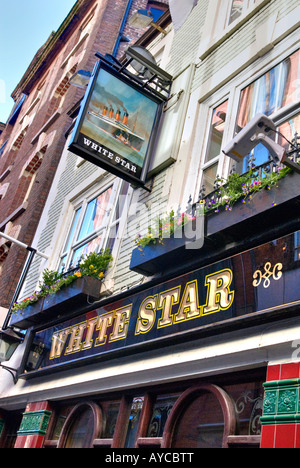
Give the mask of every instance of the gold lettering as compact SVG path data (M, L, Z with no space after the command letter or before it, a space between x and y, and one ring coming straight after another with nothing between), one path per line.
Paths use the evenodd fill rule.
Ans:
M132 309L132 303L130 306L126 306L115 311L114 314L115 321L114 324L114 328L113 332L110 336L109 342L114 342L112 341L120 340L126 338L128 330L130 317Z
M201 308L199 307L198 290L197 280L194 280L186 285L181 302L179 308L178 312L174 318L175 323L181 322L187 320L193 319L199 317L201 314Z
M99 346L105 344L106 342L107 337L106 332L107 332L107 328L112 325L113 317L113 311L102 316L99 316L97 325L96 330L98 331L99 329L99 334L97 340L96 338L95 346Z
M135 335L148 333L152 328L154 324L156 316L157 295L151 296L146 298L142 303L139 312L136 326Z
M98 316L93 319L89 320L87 324L87 333L85 341L82 347L83 350L89 349L92 347L93 339L92 339L95 327L98 321Z
M162 313L161 317L158 322L158 327L156 328L161 328L167 326L172 325L172 317L171 313L173 305L178 303L179 302L180 292L180 286L167 291L166 291L160 294L159 299L158 309L162 309Z
M65 355L71 354L72 353L79 352L81 349L83 333L86 327L86 322L76 325L71 328L71 332L72 334L70 339L69 344L66 350Z
M234 299L234 291L230 291L230 286L232 282L233 276L232 272L229 268L206 277L205 284L208 288L207 299L206 305L204 307L204 314L209 314L218 312L221 310L225 310L229 308L232 304Z
M50 353L50 359L53 359L58 358L61 356L67 337L71 330L71 328L67 328L67 329L61 331L53 334L52 339L52 345Z

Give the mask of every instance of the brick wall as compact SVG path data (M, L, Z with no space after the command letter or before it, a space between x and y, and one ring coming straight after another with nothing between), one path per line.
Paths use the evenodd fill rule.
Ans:
M0 201L0 230L7 232L8 221L20 227L18 240L26 244L31 245L66 141L65 134L73 120L66 114L83 95L84 91L70 86L68 79L76 68L92 70L96 61L95 53L112 53L128 2L121 0L105 0L99 1L85 0L80 2L80 8L67 24L61 35L48 54L45 63L36 70L33 78L27 73L14 92L14 98L18 101L24 90L23 83L27 82L25 89L29 94L14 126L7 125L1 136L1 141L9 140L0 161L0 176L1 184L9 184L5 195ZM5 260L0 263L0 306L8 308L18 282L27 252L14 244L9 250ZM80 27L96 6L89 35L76 50L76 45L81 36ZM146 7L147 0L134 0L131 11ZM125 31L133 41L143 32L138 30L130 30ZM37 96L40 97L38 103L30 113L30 107ZM32 63L38 62L43 51L42 48ZM67 60L75 46L75 53ZM26 207L19 209L26 199ZM28 161L33 163L28 171ZM12 216L15 212L19 215Z

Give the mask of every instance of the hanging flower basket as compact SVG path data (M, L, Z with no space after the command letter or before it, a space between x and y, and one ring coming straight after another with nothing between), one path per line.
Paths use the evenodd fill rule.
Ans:
M226 254L225 245L243 243L252 236L257 236L274 237L273 231L276 227L277 233L284 229L284 224L294 222L296 230L299 225L300 181L300 175L287 170L278 177L273 179L272 185L267 185L265 179L262 184L254 184L251 191L245 189L241 183L241 192L236 192L236 196L227 197L222 203L209 202L211 206L205 210L204 234L205 240L202 248L193 250L186 248L186 238L177 239L172 236L161 243L157 241L149 242L141 248L140 244L132 253L130 269L135 272L147 276L151 276L161 273L165 273L179 267L184 264L199 265L208 261L213 261L214 257Z
M18 303L14 304L10 324L19 328L26 329L32 326L54 320L61 315L72 314L86 305L99 299L101 294L101 286L105 277L105 273L109 266L112 259L111 255L108 251L98 254L92 253L83 259L75 273L63 275L53 271L46 269L43 274L43 281L40 285L40 290Z
M25 308L16 310L12 315L10 325L12 325L22 329L27 329L34 325L43 324L48 321L56 319L61 315L72 313L100 298L101 286L101 282L95 278L86 276L81 278L76 279L73 283L66 287L59 290L56 294L47 296L38 300L36 303L29 305Z

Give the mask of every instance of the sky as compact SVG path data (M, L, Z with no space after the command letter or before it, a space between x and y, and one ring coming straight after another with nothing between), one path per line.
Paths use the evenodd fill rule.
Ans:
M0 0L0 122L6 123L14 104L11 94L21 79L38 49L46 42L52 31L57 31L60 26L77 0Z

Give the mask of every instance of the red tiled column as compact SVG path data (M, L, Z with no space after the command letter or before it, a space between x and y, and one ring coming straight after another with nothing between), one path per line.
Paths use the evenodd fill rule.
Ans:
M261 448L300 448L300 362L289 363L269 366L267 373L267 380L265 384L264 412L262 418L262 427Z
M23 415L23 419L20 427L18 432L18 436L15 444L15 448L42 448L44 441L46 432L50 418L51 414L51 410L50 406L48 402L40 402L38 403L32 403L27 405L25 413Z

